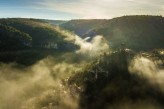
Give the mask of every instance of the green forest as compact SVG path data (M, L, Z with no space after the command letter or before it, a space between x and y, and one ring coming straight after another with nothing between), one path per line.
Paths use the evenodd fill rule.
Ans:
M163 109L164 107L164 18L160 16L135 15L137 16L124 16L111 19L77 19L68 21L64 20L51 20L43 19L21 18L6 18L0 19L0 109Z

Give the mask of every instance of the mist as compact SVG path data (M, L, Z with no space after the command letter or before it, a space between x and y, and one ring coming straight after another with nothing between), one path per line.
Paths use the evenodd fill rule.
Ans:
M80 47L80 49L75 52L77 53L81 53L79 54L87 55L91 57L94 57L99 55L104 52L108 52L109 50L109 46L107 42L104 38L103 36L97 35L99 36L95 36L91 41L92 42L88 42L87 40L89 37L87 39L83 39L77 36L76 37L75 44L79 45Z
M80 93L83 89L83 86L78 86L75 82L71 85L67 85L69 79L80 72L84 72L87 66L93 62L102 63L99 65L109 65L107 70L112 71L111 67L115 68L115 66L111 63L117 61L114 65L119 64L121 67L117 67L122 69L122 67L121 63L117 63L123 58L125 57L121 53L117 55L112 59L110 58L110 54L113 50L110 47L107 40L103 36L99 35L93 37L91 41L87 41L90 37L83 39L76 35L67 31L56 28L56 31L61 33L64 37L64 41L70 41L75 45L79 46L79 49L72 52L64 52L57 57L49 56L37 62L33 65L27 67L14 63L7 64L1 63L0 66L0 109L79 109L80 99ZM153 86L157 86L164 93L164 70L158 67L157 63L161 63L160 60L155 61L151 58L145 57L140 55L136 55L129 63L128 69L132 75L136 75L140 78L144 78ZM130 101L126 101L115 104L108 108L114 108L127 109L135 107L143 107L147 108L158 109L148 101L142 102L138 102L134 103ZM94 80L99 79L99 78L95 76ZM106 55L104 59L99 59L104 57L102 56ZM124 49L120 52L125 52ZM93 75L96 72L92 71ZM125 64L123 67L127 67ZM108 72L108 73L110 77L110 72ZM116 54L118 51L115 51ZM121 80L117 81L122 82ZM121 106L124 105L124 108Z
M149 57L145 57L139 54L140 55L138 55L135 57L134 58L131 62L129 66L129 70L132 74L136 74L137 75L141 78L144 78L148 80L148 82L155 86L157 86L162 90L160 91L164 92L164 69L159 67L163 64L162 61L163 60L154 60L153 58Z
M7 64L5 64L1 65L0 70L1 68L0 76L1 74L0 82L1 80L0 87L0 93L1 91L0 98L1 98L0 107L2 109L39 109L44 107L48 108L49 105L54 106L58 106L58 108L64 108L64 106L72 107L72 109L76 109L76 107L72 106L77 103L73 102L72 103L74 104L71 104L72 99L73 100L70 96L67 91L68 89L62 85L62 79L64 82L64 79L70 77L71 73L76 71L80 69L82 67L76 67L76 65L75 64L61 63L56 64L53 60L48 59L44 59L29 68L16 68L14 64L5 65ZM61 105L62 107L59 106Z
M69 86L66 84L70 76L72 76L85 68L89 62L88 59L91 57L95 57L99 55L104 51L108 51L109 47L105 42L103 38L103 36L96 36L91 42L87 42L85 39L81 39L81 38L77 36L73 36L76 37L75 44L81 47L80 48L80 49L72 53L64 53L59 57L55 58L50 56L46 58L41 60L33 65L28 67L21 67L21 65L14 63L7 64L1 63L0 66L0 108L3 109L59 109L78 109L79 96L76 92L76 91L72 93L70 90ZM75 83L72 87L80 89ZM71 34L64 31L63 30L63 34ZM73 37L72 35L71 38Z

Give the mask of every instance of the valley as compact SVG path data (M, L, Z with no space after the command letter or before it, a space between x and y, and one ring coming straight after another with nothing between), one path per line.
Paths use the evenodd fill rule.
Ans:
M30 19L32 18L8 18L0 19L0 109L101 109L164 109L164 28L164 18L161 16L153 16L139 15L137 16L124 16L111 19L82 19L66 21L62 20Z

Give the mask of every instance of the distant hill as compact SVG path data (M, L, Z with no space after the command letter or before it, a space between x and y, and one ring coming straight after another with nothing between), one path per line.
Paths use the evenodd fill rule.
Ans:
M14 18L12 19L0 19L0 24L4 25L9 26L27 34L32 37L32 47L47 48L51 48L63 50L70 49L75 49L74 41L74 37L70 35L69 36L67 31L64 30L59 28L60 27L54 26L49 24L44 21L35 19ZM65 34L66 32L67 32L67 34Z
M58 25L56 26L61 25L67 22L66 20L50 20L44 19L42 20L52 25Z
M99 20L95 19L89 19L91 20L87 19L79 20L81 19L77 20L72 20L60 25L62 27L71 31L72 32L73 32L82 37L87 33L88 33L94 29L99 27L107 22L107 20L103 19Z
M104 19L94 19L86 20L88 19L77 20L73 20L65 22L66 21L58 21L38 19L15 18L9 19L0 19L0 24L3 25L14 28L15 29L30 36L32 38L31 45L32 47L47 48L51 48L63 50L73 50L77 48L78 47L74 44L75 40L74 33L78 35L83 38L89 37L93 37L97 35L103 35L109 43L110 47L115 48L128 48L139 51L142 50L148 50L164 48L164 18L161 16L122 16L124 17L120 17L108 20ZM66 31L68 30L72 32L70 32ZM59 26L55 25L60 25L60 27ZM63 29L60 28L61 26Z
M93 37L96 35L102 35L108 40L111 47L114 48L118 48L122 46L133 49L138 50L149 50L157 48L164 48L164 18L161 16L122 16L124 17L120 17L109 20L73 20L61 25L62 27L74 32L84 38L90 36L88 37Z
M65 30L60 28L57 26L52 25L41 20L35 19L15 18L12 18L8 19L0 19L0 62L7 63L15 62L19 64L27 66L35 64L37 62L42 59L47 57L48 56L52 56L56 58L57 56L61 56L62 53L71 52L77 49L79 47L78 46L74 44L75 40L75 38L73 34Z

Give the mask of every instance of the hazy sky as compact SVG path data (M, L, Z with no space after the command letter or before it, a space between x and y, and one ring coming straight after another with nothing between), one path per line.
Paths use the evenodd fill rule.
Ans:
M0 18L13 17L20 17L37 18L58 19L70 19L89 18L93 18L104 19L116 17L126 15L160 15L164 16L164 0L0 0Z

